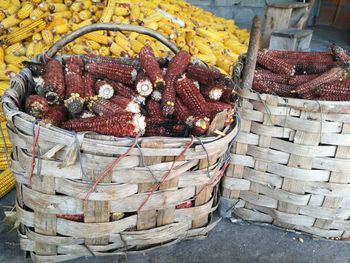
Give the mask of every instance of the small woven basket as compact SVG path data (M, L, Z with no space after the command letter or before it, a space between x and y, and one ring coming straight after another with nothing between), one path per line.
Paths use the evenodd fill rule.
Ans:
M321 237L339 239L349 239L350 233L350 102L316 101L282 97L265 94L260 94L247 88L242 88L237 91L241 99L238 110L241 120L241 128L231 152L231 163L222 182L223 194L221 215L228 216L234 215L245 220L259 222L271 223L279 227L297 230Z
M9 136L13 145L13 151L11 168L15 176L17 184L17 212L21 225L19 229L20 243L22 249L30 252L33 261L44 262L62 261L84 256L120 255L132 251L143 251L164 244L187 238L201 237L217 224L211 220L211 215L217 206L217 184L223 171L225 153L238 130L232 125L223 131L227 134L214 137L191 138L144 137L137 139L137 146L130 151L130 146L136 143L134 138L119 138L88 133L73 133L56 127L37 124L34 118L21 111L20 106L29 90L32 77L27 68L11 80L11 88L3 99L3 107L8 123ZM131 31L147 34L161 41L176 53L177 47L155 31L136 26L108 24L95 24L77 30L58 41L47 53L46 57L53 57L57 51L69 42L82 35L96 30ZM108 174L86 201L86 196L97 176L108 166L127 151L130 152ZM29 184L28 172L31 168L32 152L34 130L39 130L32 188ZM174 166L168 178L152 194L151 190L168 172ZM184 201L193 206L185 206Z

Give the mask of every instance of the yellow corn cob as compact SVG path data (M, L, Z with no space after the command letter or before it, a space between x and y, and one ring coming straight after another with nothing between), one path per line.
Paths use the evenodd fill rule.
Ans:
M80 12L82 9L82 4L79 2L74 2L70 7L71 10L75 12Z
M107 5L103 11L102 15L100 19L100 22L103 23L109 23L111 20L112 16L113 16L116 5L117 0L108 0Z
M0 37L0 41L9 45L20 41L32 36L36 33L40 32L42 30L46 27L46 22L42 19L34 21L31 24L12 33L2 37Z
M10 81L0 81L0 88L1 90L5 90L9 88L10 86ZM2 118L0 118L1 121L4 121L4 119ZM2 114L1 114L2 116L4 115Z
M93 53L93 50L90 48L86 46L77 44L72 46L72 52L75 54L86 54Z
M10 72L17 73L20 71L20 68L15 65L9 64L8 63L6 70L6 72Z
M43 41L38 41L34 46L34 57L35 57L43 53L43 49L44 45Z
M230 74L232 70L232 67L234 63L235 62L227 59L228 58L222 57L221 58L217 60L217 63L218 67L222 68L225 71Z
M83 10L79 12L79 17L81 20L85 20L90 18L92 16L89 10Z
M145 45L146 44L150 44L154 42L154 39L151 37L146 35L140 34L137 38L138 41Z
M26 58L27 56L30 60L34 59L34 50L35 42L30 42L27 47L26 52Z
M99 51L99 55L104 56L108 56L110 55L110 51L108 47L104 46L103 46L99 49L98 53Z
M97 10L94 15L93 17L98 19L95 20L98 21L99 21L102 16L103 12L103 10Z
M142 21L146 24L147 24L160 21L160 20L164 18L164 16L159 12L154 12L153 14L147 17Z
M92 40L82 39L80 40L80 44L84 45L92 49L97 50L101 48L101 45L95 41Z
M47 45L52 45L53 43L53 35L51 31L46 29L44 29L43 31L42 29L42 33L41 31L43 42Z
M0 174L0 198L4 196L9 192L15 187L15 181L14 176L9 168L8 168ZM6 166L3 167L6 168Z
M82 9L89 9L92 5L93 4L92 1L88 0L80 0Z
M109 45L112 41L109 36L102 35L97 32L92 32L83 36L84 38L95 41L95 42L106 45Z
M58 12L67 11L68 9L66 5L61 3L53 3L49 5L49 10L52 12Z
M16 25L20 23L22 21L15 16L17 15L11 15L1 21L0 26L1 27L7 29Z
M200 53L205 54L211 54L212 52L212 51L208 43L205 42L205 40L200 38L196 37L194 41L195 43L195 47L197 47Z
M209 42L211 40L220 42L221 41L221 37L216 34L216 32L213 32L207 28L197 28L196 30L197 34L203 37L208 39Z
M152 8L142 8L141 10L144 15L144 16L148 18L150 16L154 14L154 12L155 8L150 9Z
M124 50L114 42L112 42L109 48L111 53L116 56L121 56L121 54Z
M23 20L19 23L18 27L19 25L19 28L23 28L29 25L33 22L33 20L29 18Z
M0 3L0 8L4 9L8 9L11 4L11 1L9 0L1 0Z
M118 6L114 8L114 14L118 16L126 16L130 14L130 10L129 9L125 7Z
M116 36L114 39L117 44L125 50L129 50L131 49L131 45L128 38L122 33L117 31Z
M50 15L49 18L50 16L50 21L57 19L70 19L72 16L72 12L70 10L66 10L66 11L57 12Z
M5 54L8 55L13 55L18 56L25 55L26 51L26 49L22 42L18 42L9 46L5 49Z
M130 40L131 48L134 52L139 53L143 46L143 44L137 40L136 39L132 39Z
M31 0L32 3L37 4L41 3L43 1L41 0Z
M34 5L32 3L28 2L26 3L24 3L24 4L19 11L18 10L17 16L19 19L23 19L29 17L32 12L34 9Z
M55 43L61 39L60 35L54 35L53 42Z
M71 26L72 30L75 30L81 27L92 24L93 22L93 20L92 19L88 19L84 21L83 21L78 24L72 24Z
M79 16L79 13L73 13L71 18L70 21L71 22L76 24L81 22L81 20Z
M191 55L197 55L199 52L198 48L194 46L195 47L189 47L189 51Z
M3 63L4 61L4 51L3 47L0 46L0 63Z
M129 35L129 39L131 40L132 39L136 39L139 35L139 33L135 32L131 32Z
M63 1L66 6L69 7L72 5L73 1L74 0L65 0Z
M131 21L135 21L139 19L140 15L140 8L139 4L134 4L134 6L133 4L131 8L130 17Z
M5 71L6 67L6 63L3 61L4 62L0 62L0 71ZM1 106L0 108L0 113L1 111Z
M176 43L178 47L182 48L186 45L186 41L185 38L181 37L179 37L176 39Z
M49 3L48 3L44 1L45 2L41 2L38 6L41 10L45 12L49 11Z
M27 60L28 60L27 57L23 56L6 55L5 55L4 59L7 64L12 64L20 68L22 68L22 61Z
M42 39L42 35L39 33L37 33L32 36L32 40L35 44L37 41L41 41Z
M52 30L53 33L58 34L62 34L67 33L70 29L68 25L68 23L62 23L62 24L54 26Z
M2 10L0 10L0 22L7 17L6 16L6 15L4 11Z
M149 28L155 30L159 29L158 28L158 23L156 22L149 22L151 23L146 23L145 22L144 27Z
M91 6L87 9L93 14L95 14L98 10L99 12L99 10L98 6L94 5Z
M4 71L1 71L0 74L0 80L3 81L9 81L10 79L10 77L8 73Z

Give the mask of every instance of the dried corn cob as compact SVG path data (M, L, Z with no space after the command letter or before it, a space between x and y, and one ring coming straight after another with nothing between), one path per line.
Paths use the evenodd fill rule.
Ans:
M85 63L93 63L104 64L104 63L108 64L112 63L126 65L131 66L137 70L141 70L141 66L139 60L135 59L127 58L121 58L107 57L92 55L84 55L86 56L82 56L82 58Z
M287 97L291 97L289 96L293 95L294 86L289 85L287 84L274 82L266 80L254 80L253 83L253 89L258 92L261 93L274 94L280 96Z
M25 111L36 118L42 118L47 111L49 110L49 106L47 101L44 97L37 95L31 95L27 97L25 103Z
M336 45L337 44L333 44L332 46L331 44L331 49L332 53L336 59L337 61L341 61L343 63L349 63L350 61L350 57L347 53L347 51L341 47Z
M49 107L49 108L45 113L43 117L43 121L46 123L48 123L59 127L67 118L67 111L65 106L61 104L56 104L58 105L53 105Z
M160 119L163 118L161 107L160 103L159 103L152 99L149 99L146 104L146 109L149 118L156 118Z
M98 80L95 85L95 93L99 95L101 97L105 99L111 99L114 94L114 90L111 84L108 82L104 80Z
M141 113L140 106L136 101L136 99L132 99L117 95L115 95L109 100L113 103L117 105L121 108L128 112L135 113Z
M220 102L207 102L206 104L207 114L206 114L209 118L213 119L216 115L217 114L225 110L227 110L229 113L232 112L233 109L231 104L229 104L222 102L218 101Z
M64 103L70 113L75 116L82 112L84 104L84 98L83 100L85 90L84 83L82 78L83 60L78 56L71 56L65 60L65 74L66 92L65 99Z
M108 63L102 64L90 63L85 66L85 69L90 73L96 76L97 77L106 78L117 81L127 84L131 84L135 81L137 74L137 72L132 66L119 64L114 64Z
M329 83L336 81L343 80L347 78L350 70L350 66L349 65L346 65L342 66L337 66L322 74L318 77L312 80L297 87L296 90L297 94L303 98L307 99L311 99L314 97L314 93L317 87L324 84Z
M0 175L0 198L4 196L9 192L15 187L15 180L14 176L11 171L10 168L7 168L8 165L6 163L6 168Z
M190 54L185 51L179 51L173 58L170 62L167 70L165 76L165 87L162 96L162 105L163 115L166 117L172 117L175 113L175 107L176 92L175 83L177 80L186 69L190 62Z
M138 73L136 80L136 89L139 95L145 97L147 97L152 94L153 90L153 86L152 83L145 73L141 71L141 72Z
M146 127L145 136L156 136L177 137L183 137L187 135L189 129L187 125L183 122L175 120L170 119L158 118L147 118L146 121Z
M107 81L109 85L110 84L113 87L115 96L116 95L118 95L131 99L135 99L136 102L140 104L144 104L145 100L145 98L141 96L137 96L139 95L133 90L127 86L121 83L113 81Z
M280 59L287 61L292 64L303 64L311 61L315 63L332 63L334 60L331 52L311 52L299 51L273 50L269 50L268 49L267 54Z
M47 100L49 104L53 104L63 100L65 95L65 87L64 74L62 64L58 61L54 59L50 59L45 66L45 73L43 74L44 86L44 93Z
M117 115L111 116L102 116L80 119L74 119L63 123L62 128L78 132L85 131L91 131L107 135L122 137L126 136L133 137L144 134L143 133L146 125L144 116L140 115L134 115L128 112L124 112Z
M323 73L329 70L338 64L336 63L329 64L323 63L319 63L307 62L309 63L301 64L295 64L295 70L296 74L309 74L307 75L314 74L318 74Z
M191 123L191 134L193 134L195 136L200 136L204 135L208 131L210 124L210 119L206 117L194 117L194 118Z
M344 101L346 101L350 99L350 81L348 78L347 80L341 81L337 81L330 83L325 84L320 86L315 90L315 94L322 100Z
M82 77L82 78L84 85L84 98L88 98L94 96L95 94L94 90L95 82L96 81L94 76L93 75L88 73L84 73Z
M286 63L281 59L276 58L269 55L261 51L259 51L257 57L257 62L261 65L273 72L279 74L283 75L292 76L296 73L295 72L294 66Z
M32 12L34 9L34 5L32 3L28 2L27 2L22 5L21 9L19 9L17 13L17 17L20 19L23 19L29 17Z
M274 82L287 84L289 79L289 78L293 78L294 76L291 77L274 73L269 70L256 70L254 74L254 79L256 80L269 81Z
M117 114L126 112L125 110L118 105L110 101L100 97L96 96L89 98L88 105L88 107L91 111L100 116L104 116L115 115Z
M176 92L184 104L190 109L192 114L195 116L205 116L206 114L206 102L204 98L196 86L193 81L187 78L181 78L183 79L179 79L176 83Z
M288 83L290 85L294 86L298 86L305 83L310 81L319 76L316 74L311 74L309 75L295 75L289 78Z
M187 76L188 77L201 83L202 84L208 85L210 83L215 80L224 78L225 76L221 73L216 71L210 70L210 69L203 66L198 65L194 64L189 64L186 70Z
M82 214L71 215L69 214L57 214L57 218L59 218L72 221L79 222L84 222L84 215Z
M155 88L161 91L163 90L165 83L163 76L163 73L159 65L152 49L149 45L145 45L141 50L139 54L139 57L141 65L143 69L146 73L152 82Z

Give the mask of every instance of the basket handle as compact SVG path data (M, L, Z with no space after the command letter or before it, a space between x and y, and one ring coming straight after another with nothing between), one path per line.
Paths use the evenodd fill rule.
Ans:
M177 46L166 38L166 37L154 30L146 28L145 27L126 24L102 23L97 23L82 27L70 33L62 38L53 45L46 53L47 56L51 58L54 57L57 52L62 48L69 43L82 36L88 33L95 31L103 30L112 31L124 31L135 32L147 35L152 37L156 39L162 43L175 53L180 52Z

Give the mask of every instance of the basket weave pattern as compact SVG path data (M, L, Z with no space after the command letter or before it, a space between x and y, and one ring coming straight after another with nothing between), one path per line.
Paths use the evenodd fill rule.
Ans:
M289 98L284 98L264 94L260 95L245 89L240 90L241 104L238 109L241 116L241 131L237 138L232 151L232 162L223 181L223 196L228 199L234 204L232 208L235 215L246 220L271 223L284 228L299 230L323 237L349 238L350 234L350 172L350 102L336 102L312 101Z

